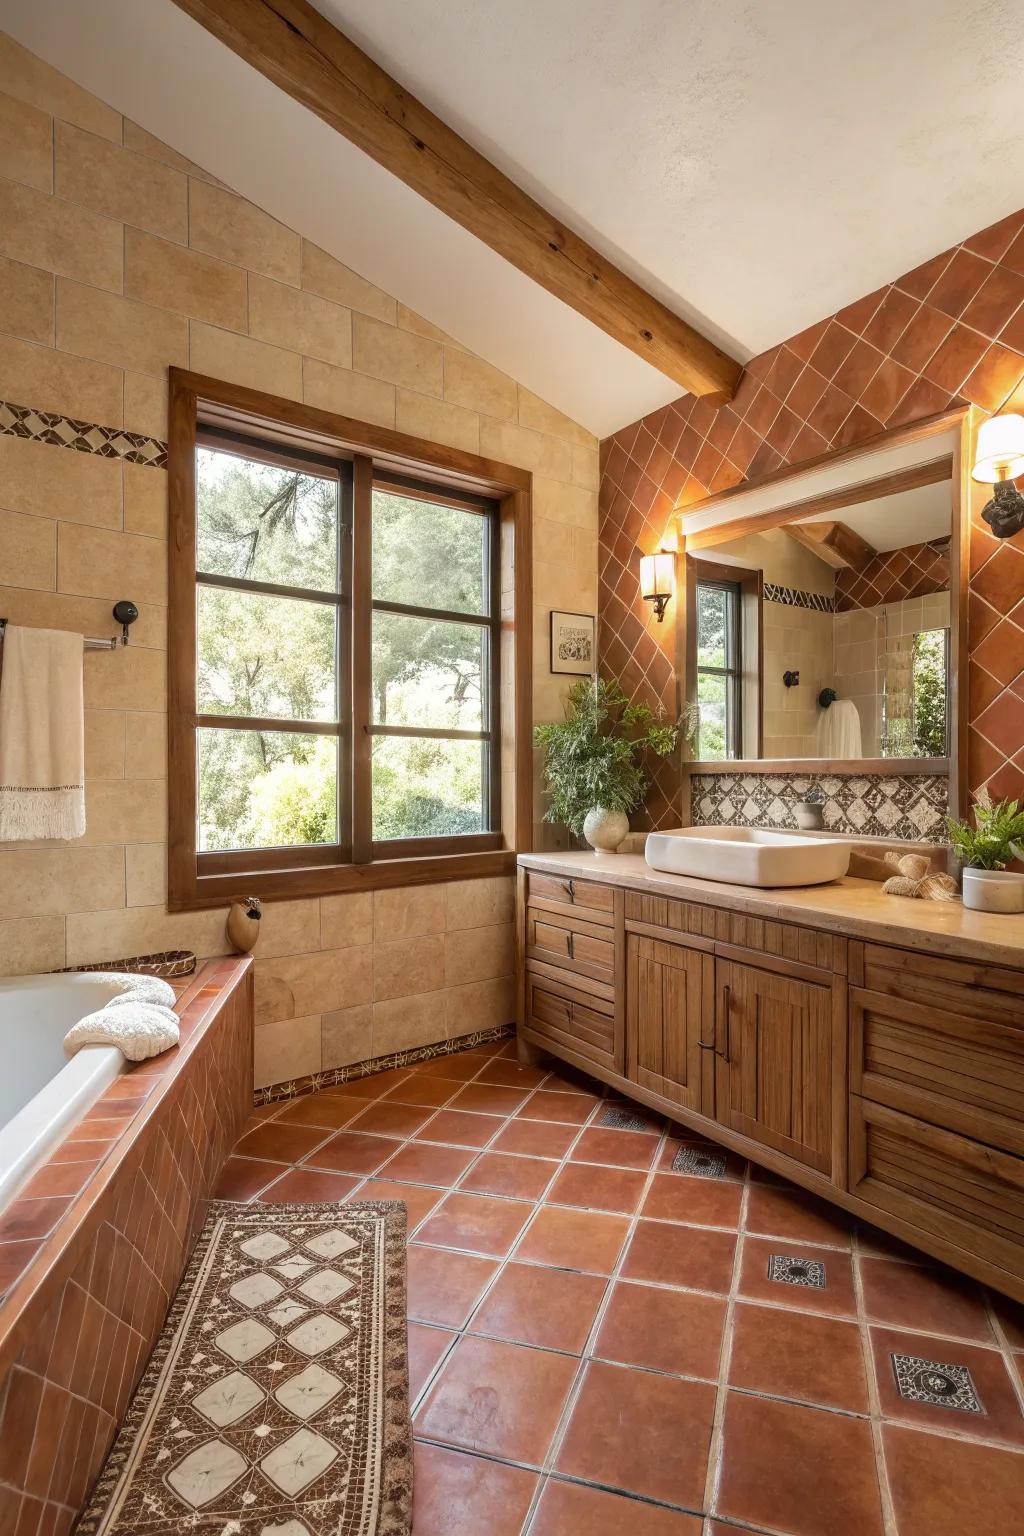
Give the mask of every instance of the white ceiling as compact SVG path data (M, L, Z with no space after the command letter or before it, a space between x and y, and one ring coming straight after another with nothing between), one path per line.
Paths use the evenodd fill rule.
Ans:
M316 0L319 8L535 196L670 305L745 360L1019 206L1024 175L1019 93L1024 57L1019 0L864 0L857 7L821 6L820 0L586 0L521 0L513 7L473 0ZM534 285L263 79L166 0L0 0L0 23L25 45L602 436L676 396L678 388Z
M951 531L952 486L950 479L799 520L808 523L840 521L857 533L878 551L882 552L948 537Z

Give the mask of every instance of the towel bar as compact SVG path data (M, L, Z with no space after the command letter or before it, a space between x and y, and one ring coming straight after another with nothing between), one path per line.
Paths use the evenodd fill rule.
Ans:
M85 637L83 642L85 650L115 650L119 647L128 643L129 626L135 622L139 615L138 607L131 600L119 600L114 606L112 613L115 622L121 625L121 635L105 639ZM0 618L0 640L2 640L8 622L7 618Z

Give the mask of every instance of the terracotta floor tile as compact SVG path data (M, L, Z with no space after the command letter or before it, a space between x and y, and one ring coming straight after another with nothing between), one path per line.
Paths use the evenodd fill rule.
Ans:
M649 1504L594 1488L550 1478L546 1482L530 1530L530 1536L623 1536L627 1532L632 1536L701 1536L702 1522L698 1517Z
M543 1461L579 1365L574 1357L468 1335L458 1342L414 1420L418 1435L493 1456L539 1466Z
M364 1075L345 1085L326 1090L330 1092L344 1092L353 1091L358 1094L376 1099L384 1095L397 1085L410 1077L415 1069L409 1067L389 1069Z
M734 1229L738 1226L742 1200L742 1186L730 1181L686 1177L672 1174L655 1174L643 1205L642 1214L649 1218Z
M525 1119L582 1125L589 1119L591 1113L600 1101L587 1095L567 1092L550 1092L539 1090L517 1111L517 1115Z
M501 1258L507 1255L523 1226L535 1208L531 1203L455 1192L446 1198L418 1235L420 1241Z
M578 1133L578 1127L571 1125L523 1119L517 1117L508 1121L495 1139L492 1150L555 1159L562 1159Z
M811 1244L787 1239L767 1239L747 1237L744 1242L739 1287L742 1296L783 1307L853 1317L857 1311L850 1254L831 1249L818 1248ZM769 1271L773 1256L824 1264L825 1288L792 1284L770 1278Z
M468 1053L459 1052L428 1059L410 1069L412 1074L446 1079L458 1083L474 1078L486 1063L478 1056Z
M933 1336L871 1327L870 1334L883 1416L961 1435L1000 1441L1024 1447L1024 1417L1000 1352ZM965 1366L984 1411L980 1413L903 1399L898 1390L892 1356L896 1353L942 1365ZM1024 1511L1024 1460L1021 1464L1021 1498Z
M550 1161L500 1153L485 1152L461 1180L459 1189L532 1200L538 1200L549 1183L555 1170Z
M454 1331L425 1325L410 1321L407 1325L407 1338L410 1404L414 1402L430 1377L439 1360L456 1337Z
M474 1256L424 1247L414 1242L408 1247L408 1311L411 1319L460 1329L466 1322L483 1291L499 1267L495 1261Z
M736 1154L705 1139L690 1133L684 1136L669 1135L658 1158L657 1167L660 1172L672 1172L672 1163L676 1156L684 1147L710 1151L722 1155L725 1160L725 1169L723 1178L742 1181L746 1170L746 1160Z
M593 1352L597 1357L658 1371L717 1380L727 1305L725 1298L682 1291L674 1291L621 1280L615 1284Z
M788 1186L777 1187L758 1184L749 1190L745 1230L754 1233L785 1237L811 1243L829 1244L842 1247L850 1247L853 1222L846 1214L811 1195Z
M875 1257L898 1258L910 1263L935 1266L935 1262L930 1256L868 1223L857 1222L857 1245L859 1253L864 1256Z
M289 1169L288 1164L230 1156L224 1164L214 1193L216 1198L234 1200L248 1200Z
M287 1202L312 1203L343 1201L358 1186L359 1178L354 1176L303 1168L296 1168L290 1170L260 1197L263 1203Z
M611 1488L695 1509L702 1505L717 1388L709 1385L593 1361L589 1366L556 1460L556 1470Z
M410 1235L436 1206L444 1194L443 1190L395 1182L381 1177L368 1180L357 1189L351 1198L357 1202L379 1200L398 1200L404 1203L407 1209L407 1231Z
M340 1129L361 1112L369 1107L374 1100L353 1095L329 1095L322 1092L294 1099L275 1119L274 1123L280 1125L300 1125L325 1128L325 1132L332 1129Z
M627 1278L724 1293L729 1293L737 1240L735 1234L681 1225L639 1220L622 1266L622 1275Z
M1010 1349L1016 1351L1024 1351L1024 1305L1002 1296L993 1296L994 1309Z
M582 1134L570 1153L570 1161L587 1162L644 1170L650 1169L660 1144L660 1138L656 1135L635 1131L588 1128Z
M413 1536L510 1536L519 1535L538 1480L538 1474L437 1446L417 1442L415 1449L413 1493Z
M526 1089L538 1087L548 1079L549 1074L545 1069L506 1059L496 1059L487 1064L475 1080L479 1082Z
M385 1137L344 1130L318 1149L309 1160L309 1164L329 1170L367 1175L376 1171L397 1149L395 1140Z
M413 1135L427 1121L434 1111L429 1107L422 1107L403 1104L388 1100L379 1100L359 1115L351 1124L353 1131L403 1138Z
M910 1327L940 1334L991 1342L993 1338L982 1291L977 1284L944 1268L928 1268L880 1258L860 1258L860 1270L867 1318L899 1327Z
M541 1207L516 1250L516 1258L550 1266L607 1275L615 1267L629 1224L627 1218L610 1214L568 1209L547 1205Z
M860 1330L856 1323L825 1316L739 1303L733 1314L733 1337L729 1376L730 1385L767 1395L792 1399L858 1413L868 1413L868 1398Z
M255 1128L236 1143L234 1153L240 1156L266 1159L288 1163L296 1163L329 1137L331 1128L284 1124L274 1119Z
M644 1186L646 1174L639 1170L570 1163L563 1167L546 1198L549 1203L632 1215L636 1211Z
M883 1442L890 1487L900 1536L986 1536L1020 1529L1024 1469L1021 1454L885 1424L883 1428Z
M462 1087L450 1107L456 1110L472 1111L499 1116L506 1116L515 1113L523 1103L526 1095L524 1090L493 1084L471 1082Z
M804 1406L730 1393L726 1408L721 1474L716 1514L799 1536L882 1536L883 1527L870 1425L867 1421Z
M410 1074L403 1082L388 1090L385 1097L388 1102L398 1102L410 1105L432 1107L436 1108L446 1103L458 1090L458 1085L449 1079L437 1078L426 1075Z
M477 1155L476 1150L417 1142L405 1143L381 1170L381 1177L411 1183L450 1187L466 1169Z
M579 1354L584 1348L607 1285L605 1277L512 1262L506 1266L469 1324L472 1331L539 1347Z
M443 1143L459 1146L478 1147L485 1145L505 1122L499 1117L443 1109L415 1133L415 1140Z

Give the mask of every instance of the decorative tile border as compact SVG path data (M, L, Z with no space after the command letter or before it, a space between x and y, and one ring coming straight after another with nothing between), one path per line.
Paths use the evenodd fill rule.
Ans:
M130 462L166 470L168 459L168 446L166 442L119 428L108 427L0 400L0 434L65 447L107 458L120 458Z
M825 829L846 835L881 837L905 841L944 842L949 782L941 775L826 774L822 775L789 773L748 775L724 773L694 775L691 780L691 820L694 825L738 825L780 829L796 827L793 804L805 798L814 784L824 795L823 816Z
M835 594L821 594L793 588L775 583L763 582L763 597L764 601L792 607L799 607L827 613L835 610Z

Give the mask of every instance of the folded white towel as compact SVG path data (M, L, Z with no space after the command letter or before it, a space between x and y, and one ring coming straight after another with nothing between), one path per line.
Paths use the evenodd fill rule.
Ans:
M160 1005L166 1008L172 1008L176 1000L176 993L167 981L155 976L121 972L97 972L89 972L90 977L118 990L118 994L107 1006L125 1001L137 1001Z
M3 669L0 681L0 841L45 838L73 839L83 836L85 829L84 767L83 637L72 633L7 625L4 637Z
M72 1055L85 1046L96 1045L117 1046L129 1061L143 1061L179 1044L179 1018L173 1011L160 1005L123 998L78 1021L65 1036L64 1047L67 1054Z

